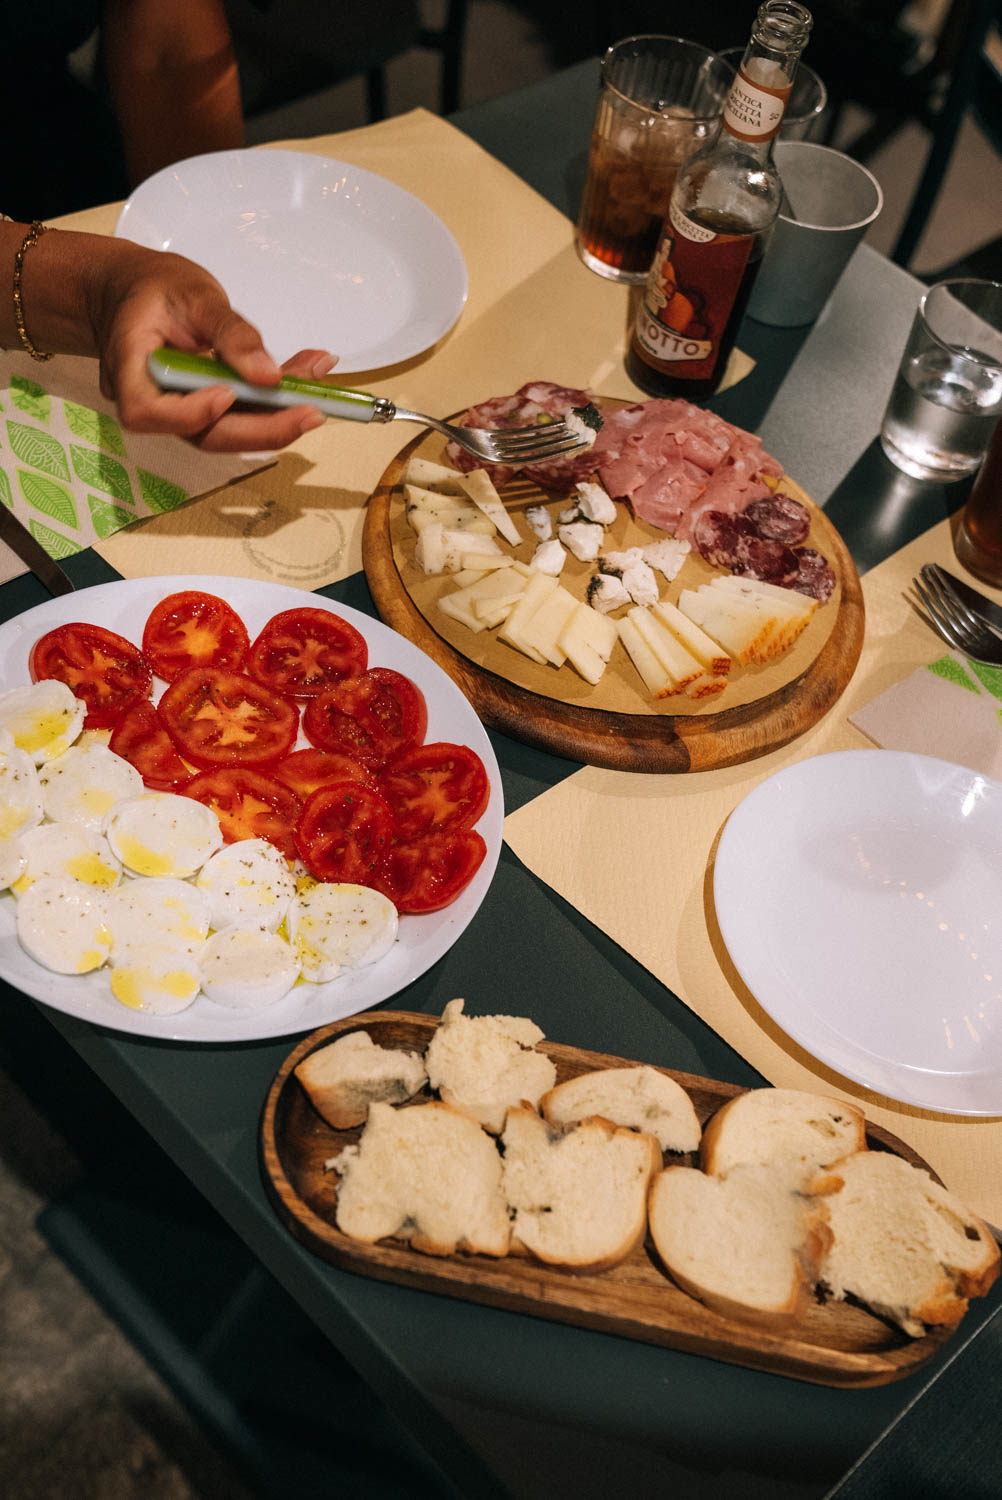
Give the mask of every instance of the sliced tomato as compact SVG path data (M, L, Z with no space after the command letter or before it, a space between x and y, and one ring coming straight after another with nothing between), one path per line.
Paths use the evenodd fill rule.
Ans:
M427 725L427 712L423 695L410 679L392 669L376 667L340 681L309 702L304 710L303 727L307 738L317 747L350 755L371 769L378 770L392 758L423 741Z
M150 700L142 699L129 708L115 726L110 737L109 748L128 761L140 772L147 787L154 790L172 790L193 776L192 768L182 760L161 719L157 709Z
M486 844L475 830L454 833L431 833L408 841L394 842L370 883L391 899L401 913L422 913L437 910L452 903L472 879L486 855Z
M346 755L310 747L295 751L276 764L271 772L305 800L312 792L335 781L353 780L374 786L374 776L360 763Z
M134 703L152 695L152 670L138 647L120 635L96 625L74 622L54 628L36 642L31 653L29 668L33 680L56 679L63 681L86 704L87 712L84 723L86 728L105 728L113 726Z
M245 675L211 667L193 667L183 672L164 690L158 709L171 737L183 757L203 768L234 765L263 766L279 759L291 749L298 731L298 710L294 704Z
M249 635L241 619L227 602L211 594L195 590L172 593L159 602L150 613L143 632L143 652L156 675L169 682L192 666L211 666L223 669L242 670L249 647Z
M309 871L319 880L371 885L373 875L389 847L392 834L392 813L379 792L356 781L346 780L320 788L308 797L303 807L295 837L296 846Z
M275 691L295 697L314 697L339 679L364 671L367 665L367 646L363 637L353 626L331 611L306 607L280 612L267 622L250 649L248 671L258 680Z
M301 810L301 802L292 790L273 776L251 767L222 767L196 775L179 789L184 795L194 798L217 813L225 842L256 838L269 840L287 859L294 859L296 854L294 832Z
M457 832L473 826L488 805L490 789L487 773L478 755L467 746L443 742L416 746L397 757L381 774L380 787L393 812L396 837L403 841L428 833Z

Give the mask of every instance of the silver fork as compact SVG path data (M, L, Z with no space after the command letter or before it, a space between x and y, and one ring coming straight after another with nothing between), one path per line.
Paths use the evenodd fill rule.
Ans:
M932 574L923 572L923 576L914 579L913 584L931 625L947 643L981 664L1002 667L1002 641L995 635L950 591Z
M489 463L524 464L569 454L589 445L589 438L562 421L524 427L497 430L460 426L398 406L388 398L286 374L276 386L255 386L243 380L230 366L201 355L162 347L149 356L149 374L164 390L190 391L221 384L232 390L239 400L260 406L281 407L309 404L331 417L364 422L407 421L430 427L475 456Z

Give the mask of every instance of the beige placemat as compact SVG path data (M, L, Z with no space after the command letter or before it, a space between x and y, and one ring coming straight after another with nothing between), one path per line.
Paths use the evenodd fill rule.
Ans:
M652 972L774 1085L834 1092L859 1101L871 1119L891 1129L918 1150L961 1198L995 1224L1002 1224L1002 1121L939 1115L898 1104L862 1088L825 1067L790 1040L767 1016L734 970L720 936L712 901L713 864L718 837L729 813L754 786L786 764L835 750L870 747L870 741L848 721L849 714L919 667L942 656L942 646L904 596L921 563L934 560L955 569L949 522L943 522L863 577L867 622L862 658L847 691L825 720L791 745L758 760L725 770L675 776L651 776L585 768L507 818L506 841L525 864Z
M466 259L470 286L468 302L455 328L432 351L389 370L349 378L348 383L392 398L412 409L445 416L487 396L513 391L529 379L548 379L631 399L639 395L623 369L630 291L593 275L576 258L570 221L464 134L428 111L416 110L375 125L334 135L273 145L335 157L380 174L420 198L453 231ZM389 460L417 431L410 423L373 427L331 421L281 453L267 474L168 516L157 517L99 544L101 554L127 578L163 573L217 573L266 578L305 588L318 588L360 569L363 507ZM111 205L62 219L64 226L111 234L120 206ZM732 382L746 372L751 362L739 354L729 375Z

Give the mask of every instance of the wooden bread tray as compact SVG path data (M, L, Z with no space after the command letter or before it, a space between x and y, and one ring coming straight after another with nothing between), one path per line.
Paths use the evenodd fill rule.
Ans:
M740 669L721 699L651 701L621 647L597 688L583 682L571 668L539 667L486 631L476 636L441 613L434 603L448 579L423 577L412 561L415 537L406 521L402 488L407 465L414 455L447 463L440 435L423 433L407 444L388 465L368 503L363 536L363 562L371 594L383 620L427 653L460 687L486 725L546 751L607 768L656 773L681 773L721 768L768 754L808 730L834 705L851 678L863 646L864 608L860 580L846 545L823 511L788 477L780 487L807 506L812 520L808 542L828 558L839 582L834 597L819 610L802 637L778 662L760 669ZM610 551L667 535L634 520L623 505L620 520L607 532ZM501 492L511 514L519 517L528 504L548 501L554 514L566 501L517 480ZM674 600L680 586L693 587L718 573L694 553L666 595ZM560 580L583 596L583 566L570 561ZM531 558L532 542L517 553L524 562Z
M343 1235L334 1222L338 1175L323 1164L361 1134L361 1128L337 1132L317 1114L294 1075L294 1068L310 1053L350 1031L365 1030L378 1045L425 1051L438 1020L418 1013L387 1011L338 1021L307 1035L287 1057L268 1091L261 1126L262 1171L268 1193L289 1231L313 1252L342 1269L407 1286L644 1341L814 1383L850 1388L888 1383L911 1374L938 1354L954 1328L939 1328L916 1340L859 1307L844 1302L814 1302L797 1332L775 1333L720 1316L684 1292L661 1270L650 1239L617 1267L600 1273L576 1274L514 1255L498 1260L478 1255L427 1256L396 1240L367 1245ZM701 1124L742 1088L702 1077L661 1069L689 1092ZM543 1041L538 1047L555 1062L558 1082L596 1068L623 1065L626 1060ZM887 1149L930 1171L923 1159L891 1133L870 1124L866 1131L871 1149Z

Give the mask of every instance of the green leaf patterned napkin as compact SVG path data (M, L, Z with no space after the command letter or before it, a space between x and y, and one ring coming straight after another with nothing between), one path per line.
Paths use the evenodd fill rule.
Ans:
M61 355L42 365L25 354L0 351L0 502L15 513L51 556L60 560L144 517L170 510L272 463L273 457L203 454L176 437L128 433L119 425L113 406L99 393L97 361ZM0 543L0 582L25 571L24 565Z
M975 663L952 651L912 673L850 716L850 721L880 747L931 755L972 769L1002 781L1002 669Z

